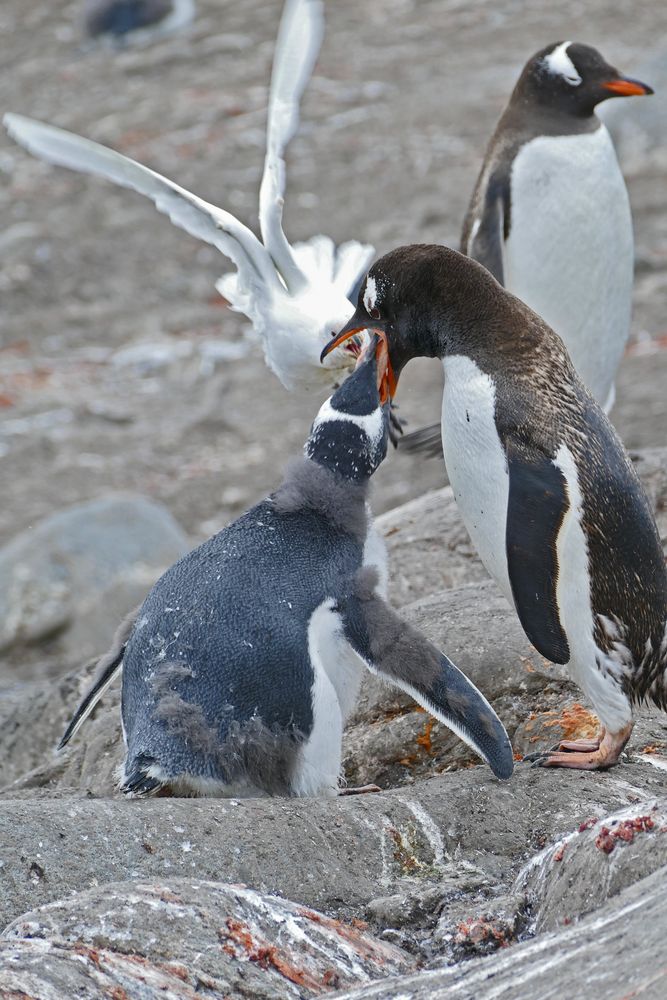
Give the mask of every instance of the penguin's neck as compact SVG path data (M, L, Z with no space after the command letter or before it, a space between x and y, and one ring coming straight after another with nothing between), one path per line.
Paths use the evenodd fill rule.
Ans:
M330 522L336 529L352 535L363 541L366 537L369 525L369 513L367 501L369 478L353 481L309 457L305 456L289 462L282 484L271 498L277 510L285 514L307 511L316 512Z
M557 105L547 99L541 100L537 99L534 94L515 93L500 119L493 138L496 142L502 137L513 136L521 143L538 136L552 136L590 133L599 128L602 123L595 113L594 108L577 113Z

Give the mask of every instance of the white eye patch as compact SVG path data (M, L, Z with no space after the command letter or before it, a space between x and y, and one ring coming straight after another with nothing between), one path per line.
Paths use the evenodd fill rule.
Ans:
M376 308L377 292L376 280L372 276L368 276L366 282L363 303L366 310L370 315L371 309Z
M567 49L572 41L565 41L559 45L550 53L545 57L544 62L548 71L554 75L561 76L570 86L579 86L582 82L582 78L577 71L572 61L567 53Z

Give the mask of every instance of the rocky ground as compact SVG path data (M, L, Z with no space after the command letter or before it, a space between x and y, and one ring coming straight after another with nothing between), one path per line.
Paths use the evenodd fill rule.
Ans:
M0 928L0 995L11 997L304 997L308 996L562 998L588 993L602 999L665 996L663 892L667 883L667 724L658 713L641 716L623 763L606 775L545 772L519 762L510 783L497 782L444 727L369 679L345 738L345 771L350 784L378 782L383 793L336 800L122 801L114 793L114 772L121 755L117 691L112 691L65 755L52 750L91 670L80 665L105 649L121 615L140 600L159 570L274 486L286 458L300 447L319 399L289 396L265 367L241 320L222 306L212 286L225 261L174 229L137 196L36 162L0 136L0 458L4 496L0 519ZM548 41L568 37L597 44L618 67L657 86L653 101L618 103L613 118L635 215L638 271L633 336L619 379L615 423L633 454L667 543L667 329L664 318L667 265L665 58L657 48L667 29L667 11L654 0L629 11L595 0L582 4L461 3L457 0L338 0L327 5L327 35L289 160L286 226L292 239L319 232L371 241L380 252L414 239L454 243L486 138L524 59ZM81 3L5 0L0 11L3 58L0 105L89 135L146 162L254 225L261 164L266 91L280 2L203 0L192 33L139 52L82 51L75 22ZM587 735L596 724L563 671L538 657L475 557L438 464L398 452L378 472L375 500L391 557L392 600L484 690L505 722L518 757L566 736ZM437 363L413 364L401 380L400 409L413 427L438 418L440 375Z

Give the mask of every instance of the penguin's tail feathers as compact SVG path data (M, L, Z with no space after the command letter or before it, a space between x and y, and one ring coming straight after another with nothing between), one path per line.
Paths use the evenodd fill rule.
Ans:
M168 780L161 774L161 770L155 758L147 754L139 753L130 761L126 763L124 774L120 786L120 791L129 796L134 797L148 796L157 792L168 784Z
M403 436L400 440L398 446L401 451L411 454L418 454L426 458L443 458L443 452L441 434L441 428L438 423L412 432Z
M56 750L61 751L70 741L90 715L115 677L121 667L125 648L124 646L117 652L113 650L114 655L109 659L112 654L106 654L99 663L97 673L93 683L82 699L66 729Z

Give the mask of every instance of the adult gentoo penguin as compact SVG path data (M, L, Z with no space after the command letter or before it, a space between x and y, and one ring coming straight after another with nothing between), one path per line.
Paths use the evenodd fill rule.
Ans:
M463 224L461 251L484 265L500 283L528 304L560 335L581 378L607 413L615 399L615 378L630 330L634 258L632 222L627 191L608 130L594 112L597 105L610 98L654 93L648 85L620 75L593 47L565 40L545 47L528 60L490 140ZM409 450L439 451L439 429L436 425L407 436L402 445Z
M486 567L516 609L527 636L543 656L568 667L599 715L601 729L597 741L561 743L560 750L540 758L541 764L593 769L615 764L632 731L634 706L646 698L667 709L667 570L657 530L647 498L625 450L605 414L576 373L561 339L522 301L502 288L489 271L474 261L445 247L418 245L396 249L374 264L361 290L356 313L330 346L335 346L359 328L371 328L387 342L390 367L387 380L392 385L413 356L441 357L445 374L442 414L442 445L453 492L468 531Z
M473 747L500 777L509 777L513 767L511 747L504 728L485 699L448 658L396 614L385 601L386 567L384 548L372 526L366 497L369 479L386 454L388 405L382 405L385 352L381 343L367 351L361 364L319 411L305 446L305 456L294 463L277 491L170 568L155 585L131 623L127 624L70 724L60 746L67 743L122 665L122 721L127 750L120 790L133 795L166 792L178 794L334 794L338 788L343 724L354 704L364 667L400 687Z
M339 330L354 309L349 297L373 257L373 248L353 240L336 247L331 239L320 234L303 243L290 246L282 227L286 174L284 154L299 125L299 103L318 54L324 30L323 0L286 0L275 50L268 106L266 154L259 198L259 222L262 240L230 213L207 202L150 169L110 149L63 130L9 112L2 120L11 136L32 153L52 163L96 175L147 196L175 225L218 249L236 265L236 273L225 274L216 285L233 309L247 315L263 344L266 363L288 390L330 387L357 361L358 344L335 354L326 370L319 364L321 350L334 331Z

